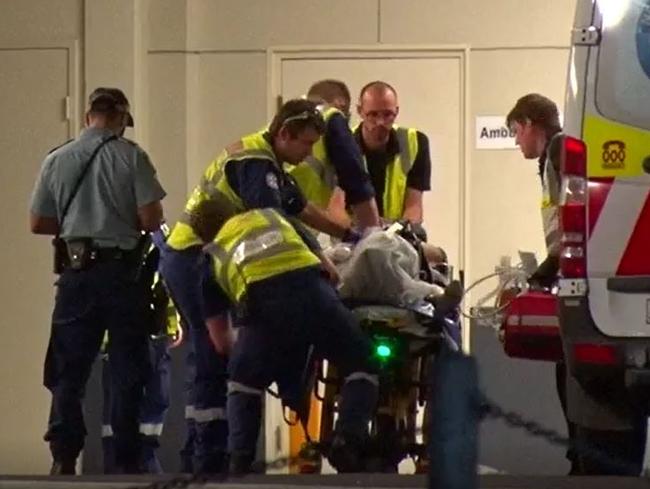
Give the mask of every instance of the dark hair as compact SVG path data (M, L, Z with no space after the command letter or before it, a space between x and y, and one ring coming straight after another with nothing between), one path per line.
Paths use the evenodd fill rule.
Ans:
M273 119L269 127L268 133L271 140L275 138L283 126L287 128L291 137L294 138L300 133L308 128L312 128L319 134L323 134L325 130L325 123L316 103L312 101L303 99L292 99L283 104Z
M89 108L88 113L93 114L105 114L111 117L121 116L127 114L127 126L134 127L134 121L132 116L129 111L129 102L123 91L117 88L105 87L98 87L89 95L88 104Z
M330 79L326 79L315 82L309 89L307 95L308 98L321 102L332 103L336 98L341 97L345 99L347 105L351 104L351 97L350 92L346 84L340 80Z
M234 205L226 198L216 194L209 198L198 203L189 213L189 223L192 229L201 240L205 242L211 242L225 223L227 221L237 213Z
M506 117L506 123L509 128L514 122L523 123L527 121L542 128L545 132L548 139L556 133L561 131L558 108L554 102L545 96L536 93L532 93L524 96L517 100L516 104Z
M380 80L376 80L368 83L361 88L359 95L359 100L361 100L364 94L372 88L381 88L392 91L397 97L397 93L394 87L388 83Z

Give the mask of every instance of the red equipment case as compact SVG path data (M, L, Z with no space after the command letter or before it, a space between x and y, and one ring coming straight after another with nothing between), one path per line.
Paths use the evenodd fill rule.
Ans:
M529 291L520 294L513 298L506 309L502 325L502 329L504 349L508 356L516 358L557 362L562 360L563 355L558 316L557 297L549 292Z

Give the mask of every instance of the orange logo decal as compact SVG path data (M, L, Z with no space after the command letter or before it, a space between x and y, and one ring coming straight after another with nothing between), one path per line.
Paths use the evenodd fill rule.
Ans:
M619 140L611 140L606 142L603 144L602 159L602 167L608 169L621 169L625 167L626 151L626 146L624 142Z

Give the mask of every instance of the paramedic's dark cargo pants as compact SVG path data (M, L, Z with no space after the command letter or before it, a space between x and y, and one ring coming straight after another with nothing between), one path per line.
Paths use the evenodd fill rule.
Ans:
M265 388L275 380L286 378L287 373L302 371L305 361L304 352L313 344L317 356L331 361L346 379L341 392L342 398L336 430L352 437L363 437L377 401L377 381L371 361L369 340L360 328L355 317L341 302L336 292L321 276L317 268L308 268L285 274L253 284L248 291L247 314L229 363L229 392L228 396L229 446L231 453L242 457L253 456L260 427L262 396Z

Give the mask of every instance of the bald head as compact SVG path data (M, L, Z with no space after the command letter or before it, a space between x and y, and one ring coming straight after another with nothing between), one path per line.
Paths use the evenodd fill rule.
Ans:
M388 83L381 81L374 81L365 85L360 92L357 110L362 122L361 129L362 136L365 146L372 150L378 150L385 149L388 142L391 130L399 111L397 95L396 90Z
M375 97L387 93L392 94L397 102L397 93L393 86L386 82L378 80L367 83L361 89L359 95L359 104L366 95L371 97Z

